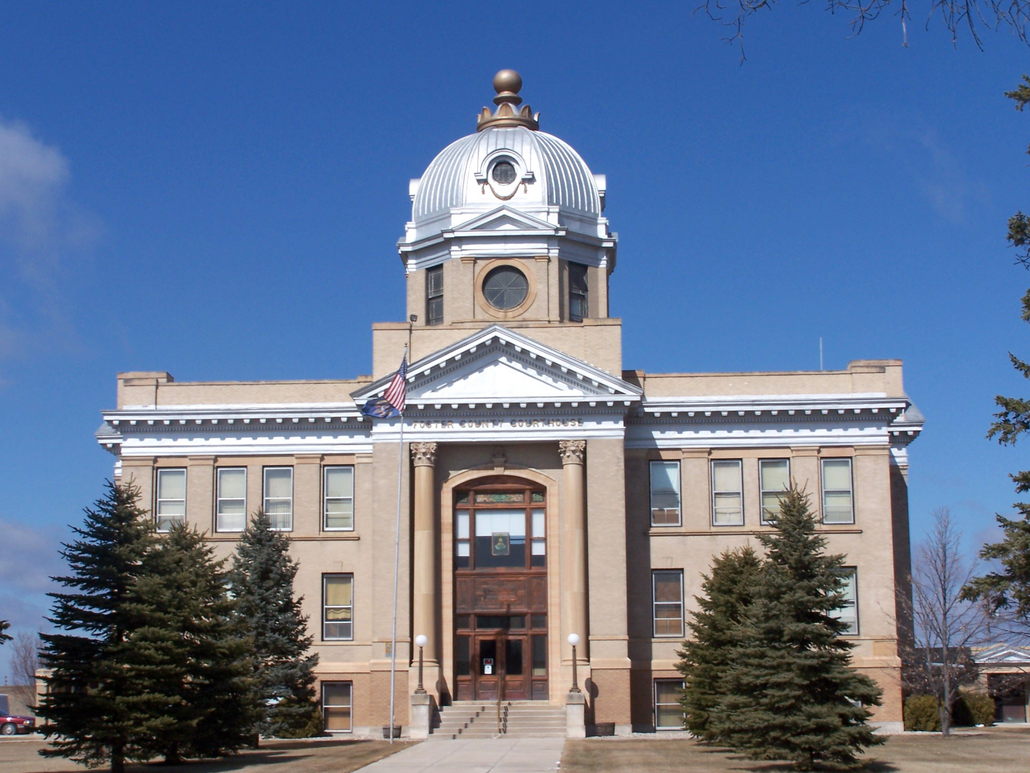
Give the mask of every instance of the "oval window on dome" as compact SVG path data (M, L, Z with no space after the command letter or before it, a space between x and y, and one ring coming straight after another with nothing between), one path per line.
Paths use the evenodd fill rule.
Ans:
M501 266L490 271L483 281L483 294L489 304L495 308L504 311L514 309L524 302L528 293L528 281L525 275L515 267L509 266Z
M508 185L515 182L517 175L515 166L510 159L502 158L495 162L491 170L491 176L494 182L503 185Z

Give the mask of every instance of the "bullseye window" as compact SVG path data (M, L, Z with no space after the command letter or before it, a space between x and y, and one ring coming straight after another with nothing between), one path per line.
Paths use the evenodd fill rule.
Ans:
M512 162L507 159L500 159L493 166L491 172L492 179L496 182L502 185L507 185L513 183L516 179L516 170Z
M528 280L522 272L511 266L501 266L490 271L483 281L483 294L488 303L495 308L504 311L514 309L524 302L528 293Z

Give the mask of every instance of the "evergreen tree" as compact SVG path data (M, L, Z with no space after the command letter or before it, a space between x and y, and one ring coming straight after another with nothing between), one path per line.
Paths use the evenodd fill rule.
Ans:
M196 530L178 524L146 555L128 607L135 627L128 640L131 651L127 668L133 684L137 744L147 757L162 756L171 764L185 757L225 756L242 747L249 738L254 703L251 693L252 668L249 658L250 643L240 625L226 587L226 574Z
M40 752L45 756L64 756L93 768L109 762L112 773L122 773L126 760L142 758L134 740L135 712L132 678L127 667L132 646L127 645L133 625L127 606L147 553L154 541L148 514L138 505L138 488L108 482L106 494L85 511L84 526L72 529L77 537L60 552L69 565L69 575L52 578L68 590L49 594L54 600L50 621L56 627L57 633L42 634L41 664L51 672L44 677L48 688L39 705L37 713L47 721L40 727L52 746Z
M767 552L752 603L737 631L737 642L729 651L724 693L710 713L709 731L724 744L757 759L787 759L800 769L847 767L856 764L856 753L867 746L882 742L868 725L869 707L880 703L880 689L868 678L850 667L852 643L839 637L847 626L833 614L844 606L842 556L824 554L825 540L817 534L807 495L792 487L782 498L773 533L757 535Z
M9 622L5 620L0 620L0 645L7 641L11 639L11 636L5 633L9 626Z
M740 624L751 603L761 565L760 559L752 548L745 547L738 550L724 552L714 559L709 576L703 576L702 595L695 597L699 607L693 614L689 626L692 638L684 642L677 667L684 677L684 692L681 700L686 716L686 728L697 738L711 743L718 740L710 725L709 717L723 693L727 671L731 664L727 656L736 642Z
M313 685L317 655L309 652L312 639L307 633L306 619L301 612L301 598L294 598L293 585L298 566L289 556L289 539L280 532L272 530L266 513L257 511L243 534L237 548L230 577L230 584L238 605L238 614L252 640L256 698L260 713L253 730L263 735L280 736L296 735L310 726L313 714L317 709Z
M1004 536L1000 542L984 545L980 555L984 559L998 562L1001 568L971 582L964 591L967 598L984 600L1004 627L1011 626L1010 633L1023 636L1030 632L1030 502L1014 503L1018 518L996 517ZM1030 399L998 395L995 400L999 410L987 436L997 438L1000 443L1008 445L1015 444L1021 435L1030 430ZM1030 270L1030 217L1020 211L1010 218L1007 239L1012 247L1018 250L1017 261ZM1030 76L1023 75L1021 85L1006 94L1021 112L1030 101ZM1030 470L1024 470L1011 476L1019 493L1030 491ZM1026 378L1030 378L1030 363L1010 353L1010 360L1014 368ZM1030 289L1023 295L1021 318L1030 323Z

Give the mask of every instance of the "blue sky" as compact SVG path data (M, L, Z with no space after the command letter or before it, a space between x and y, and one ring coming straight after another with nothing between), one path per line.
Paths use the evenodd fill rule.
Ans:
M410 212L406 186L445 144L474 130L474 115L492 98L491 76L503 66L522 72L525 98L541 115L542 128L569 141L608 182L608 216L620 236L619 265L612 279L612 313L624 317L624 366L652 371L796 370L818 368L821 336L828 369L862 358L902 357L908 392L928 418L925 433L911 448L912 528L918 541L936 507L950 506L971 547L992 536L993 515L1015 499L1007 473L1027 466L1027 447L1000 448L984 438L995 393L1021 394L1025 387L1006 361L1009 349L1027 354L1027 327L1018 320L1018 300L1030 279L1004 245L1005 220L1028 201L1030 120L1002 96L1030 66L1030 50L1006 33L988 34L983 52L965 38L953 45L938 21L910 23L910 47L903 48L898 19L886 15L852 38L845 16L785 4L749 23L744 64L722 28L682 3L132 3L47 4L11 2L0 13L0 451L6 495L0 502L0 614L24 631L42 623L48 574L59 572L58 544L110 475L113 459L93 441L101 409L113 407L117 371L168 370L179 380L335 378L370 372L370 322L403 319L403 277L394 245Z

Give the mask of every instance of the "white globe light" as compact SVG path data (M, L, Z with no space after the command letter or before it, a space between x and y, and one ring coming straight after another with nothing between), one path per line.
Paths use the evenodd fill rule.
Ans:
M420 634L415 637L415 644L420 647L424 647L428 642L428 638L424 634Z
M575 646L579 644L580 640L580 636L576 633L571 633L568 637L568 641L570 645Z

